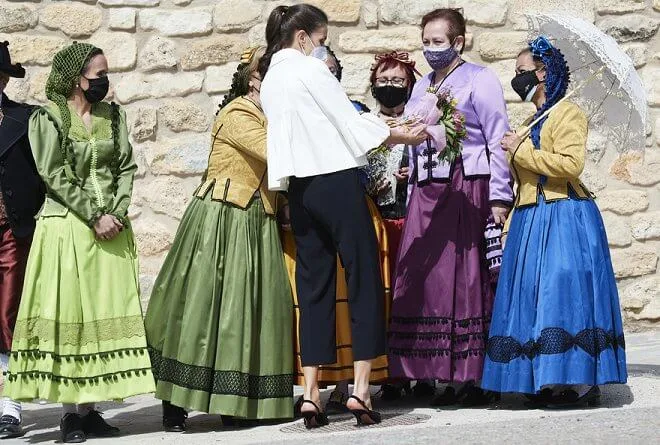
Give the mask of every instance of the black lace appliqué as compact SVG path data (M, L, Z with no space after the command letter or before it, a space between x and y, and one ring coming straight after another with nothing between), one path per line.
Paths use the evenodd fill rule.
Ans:
M610 348L615 349L619 347L625 349L625 340L623 334L616 335L612 332L608 332L601 328L585 329L574 336L562 328L547 328L542 330L539 338L535 341L531 340L523 344L513 337L497 336L489 338L486 346L488 357L494 362L507 363L519 357L531 359L542 354L547 355L565 353L573 347L580 348L592 356L596 357L603 351Z
M155 379L171 383L189 389L203 391L210 394L239 396L251 399L263 399L292 397L294 381L293 374L271 375L262 376L249 374L236 371L227 371L215 370L211 368L186 364L177 361L173 359L162 357L160 351L149 349Z

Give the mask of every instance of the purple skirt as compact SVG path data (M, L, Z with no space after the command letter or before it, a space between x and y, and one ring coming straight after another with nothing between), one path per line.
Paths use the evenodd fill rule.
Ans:
M422 186L414 185L411 197L396 266L391 321L389 329L389 361L391 377L414 379L436 379L446 382L480 381L482 373L485 346L493 302L493 296L486 259L484 232L490 209L488 198L489 182L487 177L465 178L462 169L462 162L458 159L453 168L450 183L433 183Z

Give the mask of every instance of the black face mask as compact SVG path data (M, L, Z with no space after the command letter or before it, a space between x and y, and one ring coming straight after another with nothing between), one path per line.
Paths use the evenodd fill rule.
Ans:
M372 91L375 98L379 103L388 108L394 108L406 102L408 98L408 88L404 87L398 87L391 85L385 85L387 86L374 87Z
M529 71L518 74L511 80L511 85L515 92L520 96L523 101L531 101L537 86L541 83L540 82L536 74L537 70L532 70L534 71Z
M83 91L84 96L89 103L96 103L102 101L106 96L108 92L109 88L109 80L107 76L91 79L87 79L89 84L88 89Z

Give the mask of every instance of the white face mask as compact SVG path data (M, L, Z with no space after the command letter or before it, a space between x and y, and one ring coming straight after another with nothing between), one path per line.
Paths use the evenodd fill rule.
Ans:
M525 99L525 102L531 102L534 95L538 89L538 85L535 85L529 92Z

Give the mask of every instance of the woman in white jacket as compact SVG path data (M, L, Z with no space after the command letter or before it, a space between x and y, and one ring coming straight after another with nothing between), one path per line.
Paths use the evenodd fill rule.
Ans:
M386 353L386 347L381 278L376 237L356 167L366 164L366 152L384 143L419 144L426 138L425 128L420 126L409 129L390 128L377 117L357 112L336 79L322 61L310 56L326 42L328 18L323 11L311 5L301 4L292 6L279 6L272 11L266 28L267 50L260 63L262 80L261 101L267 120L268 180L270 190L288 191L292 227L297 247L296 280L301 316L300 320L301 358L305 380L304 402L301 409L307 428L328 424L327 418L320 408L320 398L317 380L318 365L335 363L335 312L336 256L338 252L346 271L349 291L355 379L353 393L347 404L360 424L380 423L380 415L371 409L369 386L371 360Z

